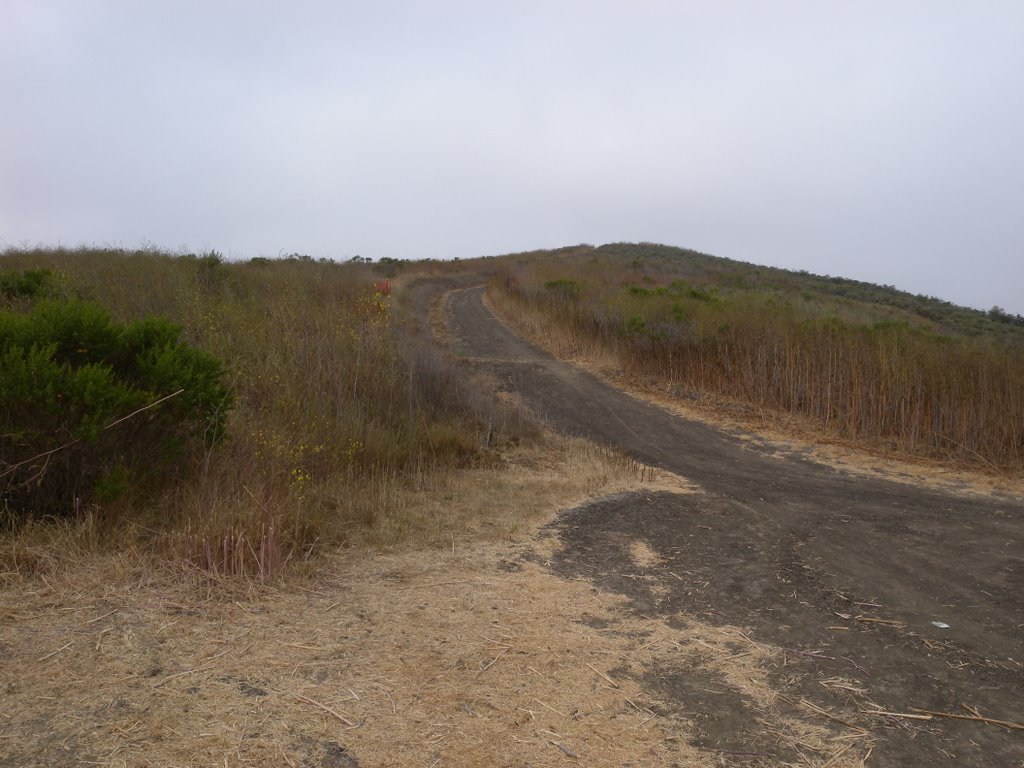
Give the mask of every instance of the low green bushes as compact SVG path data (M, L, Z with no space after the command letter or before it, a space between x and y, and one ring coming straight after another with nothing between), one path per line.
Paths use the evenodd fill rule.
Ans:
M180 327L163 318L147 318L122 325L114 322L102 307L74 301L40 303L27 313L0 311L0 507L14 522L29 516L67 516L95 501L109 501L130 490L144 493L175 473L182 461L223 437L225 418L232 404L220 363L211 355L180 342Z
M23 298L32 299L44 296L54 283L53 273L49 270L43 269L30 269L19 271L0 271L0 299L14 300Z

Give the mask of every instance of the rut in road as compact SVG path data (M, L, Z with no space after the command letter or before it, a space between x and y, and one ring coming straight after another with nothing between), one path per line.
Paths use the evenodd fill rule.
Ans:
M618 448L648 464L680 474L701 487L705 493L687 496L664 494L602 502L563 514L556 525L566 545L554 567L565 575L584 576L632 597L637 611L668 616L687 611L752 629L760 639L795 651L783 674L802 674L795 693L854 714L867 703L900 712L910 707L960 712L966 703L1008 720L1024 720L1024 506L1020 499L960 495L854 475L798 457L772 457L721 431L638 400L519 338L484 306L482 287L451 293L449 310L458 351L489 372L555 429ZM1024 732L944 719L929 722L927 728L907 730L890 723L880 729L873 765L922 765L954 758L959 765L1024 765ZM630 559L611 543L624 535L645 542L663 558L663 568L705 586L698 590L679 588L656 599L629 577ZM849 678L868 693L860 697L830 698L817 681L825 674ZM834 661L802 655L819 649Z

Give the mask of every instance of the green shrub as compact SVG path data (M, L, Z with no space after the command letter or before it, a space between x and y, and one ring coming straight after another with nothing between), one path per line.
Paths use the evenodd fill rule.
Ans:
M576 299L581 295L582 286L578 283L572 280L566 279L558 279L545 282L543 288L562 299Z
M115 324L101 307L78 302L38 304L30 313L0 312L0 506L16 519L34 515L68 516L92 501L110 501L129 490L142 492L171 477L191 453L210 447L223 437L225 420L233 399L224 384L221 364L207 352L189 347L179 340L180 328L164 318L147 318L124 325Z
M27 298L32 299L43 296L52 283L53 279L52 273L44 268L35 270L11 271L0 272L0 296L8 299Z

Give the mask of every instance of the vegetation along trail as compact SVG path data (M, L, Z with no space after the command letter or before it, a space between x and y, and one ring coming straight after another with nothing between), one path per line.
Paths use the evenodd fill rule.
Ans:
M562 514L552 527L564 546L549 564L561 576L589 579L596 587L626 595L638 615L682 621L687 614L708 621L750 628L750 642L785 648L774 665L775 680L795 713L817 712L841 734L870 733L875 744L868 765L1024 765L1024 644L1024 504L1015 497L940 491L843 472L794 455L771 454L704 424L679 417L623 393L581 369L559 361L512 333L483 304L483 287L452 293L449 305L459 352L489 372L558 430L619 447L645 463L682 475L703 490L696 494L650 493L620 495ZM646 682L684 711L709 712L702 726L706 743L749 763L771 743L752 708L698 676L665 671ZM646 546L656 557L647 577L638 579L629 547Z

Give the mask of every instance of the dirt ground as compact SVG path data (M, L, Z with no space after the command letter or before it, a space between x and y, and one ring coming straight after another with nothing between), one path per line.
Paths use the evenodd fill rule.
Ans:
M589 495L611 501L637 493L686 496L695 490L670 472L654 473L578 442L555 439L545 453L527 452L499 474L472 476L492 494L479 532L453 531L450 547L389 553L341 552L304 578L295 576L276 586L214 581L139 558L91 556L37 576L6 575L0 599L0 766L286 766L310 768L385 766L715 766L750 758L729 747L705 742L702 725L714 709L699 697L726 695L764 723L761 755L804 756L815 765L856 766L872 744L866 732L838 734L803 711L780 705L769 671L780 651L750 639L738 628L685 615L650 617L637 614L626 594L556 572L555 564L569 556L554 525L555 513ZM662 558L642 541L618 541L624 578L643 581L652 594L664 594L652 575ZM453 522L481 500L474 490L454 482L440 495ZM685 712L658 680L679 679L699 687ZM520 531L488 543L482 530L516 519Z
M598 502L559 516L552 528L564 546L551 565L554 572L626 596L635 615L678 622L680 616L746 629L751 640L780 650L766 665L778 694L777 711L799 717L817 711L838 734L868 734L873 744L867 765L1024 765L1024 587L1024 505L1013 487L978 489L967 484L921 482L911 474L891 479L820 464L809 450L782 450L766 441L745 439L630 397L582 369L558 361L512 334L482 303L480 289L453 293L450 302L461 353L489 372L558 430L621 448L645 463L680 474L701 489L695 494L640 493ZM656 671L644 680L645 688L682 711L696 707L705 713L692 745L727 750L736 765L815 764L812 758L770 746L771 731L749 701L727 689L715 694L703 676ZM638 543L651 550L655 564L638 580L628 553Z
M541 453L525 451L508 466L465 475L406 503L403 513L428 515L445 542L386 552L342 551L310 573L273 585L215 582L140 558L89 557L29 576L0 572L0 766L290 766L294 768L525 766L783 766L1024 765L1024 702L1021 503L1015 493L919 488L912 476L893 482L821 466L806 450L723 432L637 400L519 340L485 310L478 291L452 294L455 349L561 431L623 448L643 463L629 462L577 439L552 439Z

